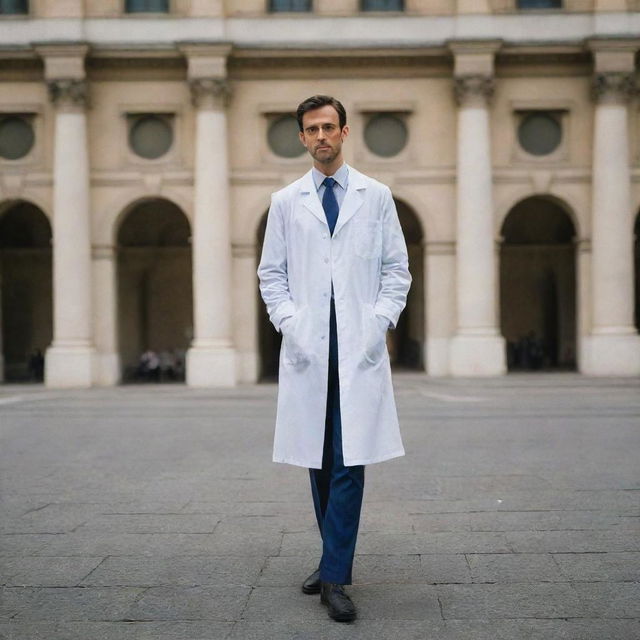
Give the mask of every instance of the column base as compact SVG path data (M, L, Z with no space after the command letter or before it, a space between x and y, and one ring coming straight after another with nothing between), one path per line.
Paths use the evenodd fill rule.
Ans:
M424 358L426 366L426 373L432 377L443 377L449 375L450 344L451 340L448 336L444 338L428 338L425 344L424 350L425 354Z
M93 378L93 359L96 353L91 346L85 345L61 346L53 345L47 349L45 357L45 386L52 388L87 388L92 386Z
M504 337L496 335L485 335L461 334L453 337L450 344L450 375L454 377L484 377L505 375L507 370L506 363L506 350Z
M95 384L99 386L117 386L121 380L121 368L120 355L117 353L103 353L97 352L94 357L95 378L94 379Z
M593 334L584 338L583 357L581 372L588 375L599 376L640 376L640 335L633 333L612 333L610 334Z
M196 346L188 350L186 356L186 384L191 387L204 387L208 388L221 387L234 387L237 381L236 372L236 356L234 348L226 346L214 347L208 346L204 347Z
M238 382L247 383L254 383L258 381L259 369L259 362L257 354L252 351L238 351L236 355L237 369L237 376Z

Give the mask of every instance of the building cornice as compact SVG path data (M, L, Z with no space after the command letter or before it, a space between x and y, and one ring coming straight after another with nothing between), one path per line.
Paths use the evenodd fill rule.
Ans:
M184 18L174 17L124 18L52 19L0 20L0 41L5 49L32 48L34 43L55 42L87 42L93 47L155 47L158 43L203 42L211 44L231 43L233 47L259 49L277 48L288 49L333 49L388 48L393 49L443 47L449 42L502 40L506 45L550 46L634 40L640 31L640 12L582 13L549 14L511 13L507 14L440 16L363 16L333 17L310 15L292 17L266 16L251 18Z

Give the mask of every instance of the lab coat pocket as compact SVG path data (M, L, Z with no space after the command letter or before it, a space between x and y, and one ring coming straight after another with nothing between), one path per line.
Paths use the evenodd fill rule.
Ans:
M386 332L381 330L372 305L367 304L363 307L362 318L363 352L364 358L362 364L364 366L372 366L377 364L383 357L386 346Z
M356 226L354 230L356 234L355 241L355 252L360 258L369 259L376 258L381 255L382 247L382 230L380 222L375 220L363 220Z
M305 319L308 313L308 307L305 306L296 311L289 324L283 334L284 350L284 358L286 363L302 368L307 365L310 361L309 355L304 347L305 323Z

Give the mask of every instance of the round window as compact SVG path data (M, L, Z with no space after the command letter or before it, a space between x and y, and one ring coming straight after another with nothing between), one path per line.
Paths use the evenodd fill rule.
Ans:
M135 119L131 126L129 134L129 143L132 150L138 155L147 159L155 159L160 157L166 153L171 147L173 140L173 133L172 128L166 118L154 115L144 115Z
M520 144L524 150L533 155L541 156L552 153L560 144L562 137L562 130L559 122L554 116L548 113L539 112L537 113L531 113L523 117L518 128L518 139Z
M392 114L380 114L372 117L368 122L364 131L364 136L367 147L374 153L379 156L386 157L391 157L397 155L406 145L408 133L405 123L400 117Z
M0 156L6 159L13 160L19 159L27 155L32 148L34 143L34 134L32 126L25 118L18 116L8 116L0 120Z
M303 154L305 150L301 144L298 136L299 130L297 119L291 115L283 115L273 120L270 125L267 134L269 146L273 153L281 157L288 158L296 158Z

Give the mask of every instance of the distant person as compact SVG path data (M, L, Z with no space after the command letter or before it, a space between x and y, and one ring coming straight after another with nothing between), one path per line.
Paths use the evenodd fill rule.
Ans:
M147 350L141 355L138 370L138 377L148 381L158 382L160 377L160 361L158 355L152 350Z
M32 381L40 382L44 380L44 357L40 349L35 349L30 356L28 366L29 376Z

